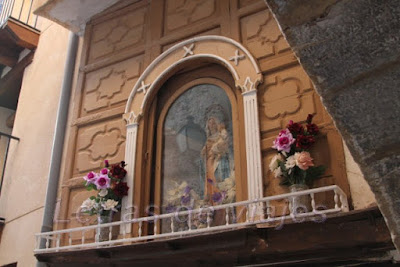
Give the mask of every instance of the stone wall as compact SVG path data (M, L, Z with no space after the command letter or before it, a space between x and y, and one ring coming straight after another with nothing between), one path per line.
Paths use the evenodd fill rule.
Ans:
M350 151L375 195L377 201L391 231L395 245L400 249L400 181L400 140L398 136L400 129L399 123L400 111L400 44L400 1L385 0L266 0L288 41L305 70L312 80L323 101L324 105L333 119Z

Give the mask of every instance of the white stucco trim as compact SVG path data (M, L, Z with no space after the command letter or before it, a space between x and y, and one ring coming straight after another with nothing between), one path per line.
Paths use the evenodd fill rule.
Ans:
M173 46L160 55L149 65L138 79L129 96L125 110L124 118L127 123L127 127L125 159L127 166L128 175L127 180L130 191L128 196L124 199L122 209L124 215L129 213L133 203L134 173L135 169L137 134L138 125L145 109L151 97L151 93L161 87L163 82L179 70L179 67L190 62L198 62L201 60L207 60L218 63L226 68L232 75L234 79L236 87L242 91L244 108L246 151L248 190L248 197L250 200L263 198L263 190L259 124L257 94L257 85L262 82L262 75L255 59L245 47L234 40L220 36L201 36L186 40Z
M234 67L226 60L218 56L210 54L201 54L199 55L195 55L188 57L183 58L177 61L171 65L163 72L159 75L153 83L152 83L147 91L149 92L153 90L159 83L161 81L168 75L170 74L172 70L176 68L176 67L185 63L185 62L192 61L198 59L212 59L223 64L231 73L235 79L235 81L239 80L239 76ZM143 101L141 105L141 109L142 111L147 102L150 94L146 93Z
M201 36L192 38L181 42L175 45L168 49L160 55L147 67L138 80L133 88L131 92L126 106L125 113L128 113L134 97L138 89L144 81L155 68L159 64L169 56L173 53L178 50L184 51L184 47L189 46L190 47L193 43L217 41L232 45L235 47L235 50L242 51L245 55L247 59L251 62L253 69L249 71L259 75L259 82L261 82L261 72L255 59L250 53L243 45L236 41L232 39L222 36L218 36L211 35L207 36ZM236 66L233 64L229 64L229 58L223 60L224 63L228 63L224 66ZM236 82L239 78L238 75L234 76ZM215 58L220 58L218 54L214 54ZM184 58L190 58L194 56L189 56ZM230 68L232 74L232 69ZM194 47L191 49L195 49Z

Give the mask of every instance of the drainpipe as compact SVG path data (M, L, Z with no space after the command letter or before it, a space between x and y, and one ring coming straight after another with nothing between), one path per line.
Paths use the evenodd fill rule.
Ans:
M67 54L61 91L55 127L55 131L51 155L47 189L44 210L43 222L42 223L41 232L48 232L53 230L53 222L57 196L57 192L59 183L60 169L63 150L64 140L69 108L75 64L79 40L77 35L71 32L69 36L69 40ZM41 240L40 244L40 248L45 248L45 240ZM38 262L37 267L47 266L44 263Z

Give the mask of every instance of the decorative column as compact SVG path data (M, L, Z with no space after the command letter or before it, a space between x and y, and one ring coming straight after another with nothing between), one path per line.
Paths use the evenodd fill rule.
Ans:
M124 197L122 201L121 214L121 219L122 221L131 219L135 212L133 204L134 180L135 165L136 155L137 133L138 129L138 122L140 118L140 115L135 115L134 111L129 113L125 113L123 117L127 124L126 144L125 153L125 160L127 173L126 178L127 185L129 186L128 195ZM131 225L129 224L125 226L125 233L128 234L131 232ZM120 233L123 234L123 225L120 229Z
M248 197L249 200L259 199L263 197L263 187L262 176L261 155L260 142L259 119L258 112L257 93L254 83L247 77L243 86L243 98L244 106L245 134L247 162Z

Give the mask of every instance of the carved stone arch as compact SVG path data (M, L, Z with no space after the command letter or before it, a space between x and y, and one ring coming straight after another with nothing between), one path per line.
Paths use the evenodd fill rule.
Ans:
M142 74L134 86L128 99L125 111L124 118L127 124L126 146L125 159L128 168L127 183L130 188L128 196L123 201L123 207L122 211L123 215L130 213L133 201L135 161L138 125L145 109L152 96L162 85L171 76L189 64L192 65L203 61L207 61L217 63L226 68L232 75L235 82L235 86L242 91L244 106L246 154L248 189L248 195L249 199L256 199L262 197L262 172L260 142L259 120L256 88L262 80L262 75L255 59L245 47L239 43L229 38L221 36L200 36L180 42L167 50L155 59L146 69Z

